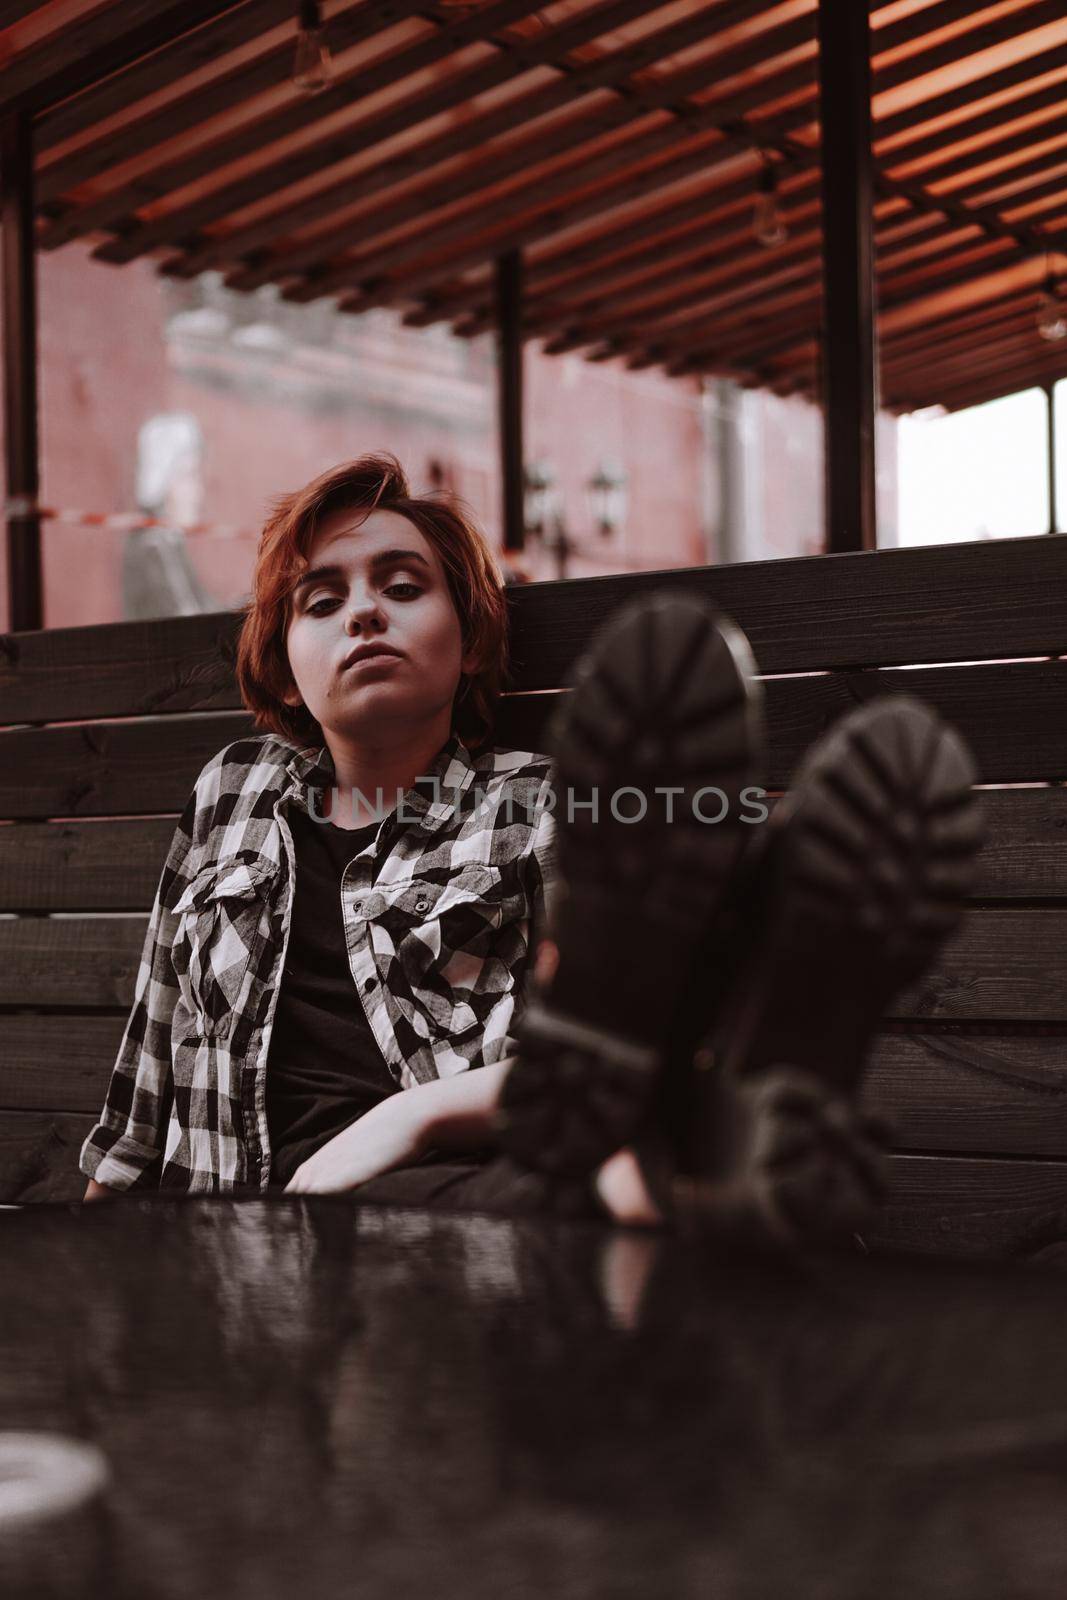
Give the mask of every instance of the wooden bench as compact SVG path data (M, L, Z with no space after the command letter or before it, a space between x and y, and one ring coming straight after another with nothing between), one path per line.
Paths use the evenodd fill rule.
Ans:
M766 681L773 787L784 788L804 747L844 709L873 695L911 691L940 709L971 741L987 791L988 838L971 913L932 975L895 1006L877 1043L870 1091L900 1129L894 1194L877 1236L881 1244L962 1255L1033 1256L1067 1236L1067 726L1067 536L770 562L538 585L511 590L516 688L500 708L499 740L537 749L551 695L597 624L626 597L655 587L683 587L709 594L747 630ZM0 646L0 913L0 1202L77 1198L85 1185L76 1168L78 1147L100 1108L131 996L145 922L173 825L200 766L223 745L250 729L232 680L234 618L213 616L9 635Z

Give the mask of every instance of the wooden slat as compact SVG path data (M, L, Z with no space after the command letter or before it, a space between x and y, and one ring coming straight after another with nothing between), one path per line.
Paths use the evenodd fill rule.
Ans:
M859 702L884 693L907 693L926 700L957 726L975 750L981 781L992 783L1060 779L1067 774L1067 720L1064 716L1067 670L1059 661L898 672L861 671L770 679L765 684L771 755L766 777L770 788L784 787L806 747L841 714ZM224 745L253 731L250 717L225 712L216 716L175 716L160 722L108 722L0 733L0 817L31 818L156 814L180 810L201 767ZM517 695L502 703L497 720L497 742L535 750L541 748L554 695Z
M959 729L973 747L981 781L996 784L1035 780L1061 780L1067 773L1067 722L1064 717L1067 671L1059 662L880 672L856 672L769 679L765 684L770 750L767 777L770 788L784 787L807 746L842 714L861 702L886 693L906 693L928 702ZM552 694L518 696L503 705L498 722L499 738L520 748L543 748L545 724L552 709Z
M205 225L282 192L287 187L415 127L461 104L469 104L526 69L565 61L567 55L612 27L623 26L641 10L640 0L609 0L586 14L578 14L552 31L518 44L464 72L453 72L432 86L420 85L387 108L349 124L340 133L301 150L287 150L281 139L300 121L298 109L285 107L162 167L152 180L158 195L172 194L217 166L223 169L251 150L278 146L277 158L162 217L141 223L131 216L118 238L97 251L102 261L127 261L151 248L196 236ZM403 58L395 58L395 83L409 77L419 83L416 59L433 45L439 57L466 39L491 37L499 27L492 16L498 6L455 18L448 25L448 35L409 47ZM146 196L134 183L74 212L66 222L67 231L106 226L143 203ZM357 105L376 85L374 63L341 86L320 96L329 111ZM553 109L586 92L581 76L571 84L545 86L545 109ZM704 18L688 19L689 44L705 30ZM348 189L341 206L346 209L367 191ZM307 218L304 206L298 219L286 215L285 235ZM619 60L619 78L629 73L632 47ZM243 235L229 259L251 248L250 238ZM52 229L44 235L46 245L63 241ZM606 63L599 75L610 83L611 68ZM738 0L754 11L758 0ZM638 47L637 58L655 59ZM318 109L301 122L318 120ZM208 259L196 249L197 261Z
M877 1223L864 1231L863 1237L872 1250L886 1249L974 1259L998 1259L1031 1257L1067 1235L1067 1163L1055 1161L914 1156L893 1157L893 1182L889 1205Z
M252 7L257 0L122 0L120 8L106 0L5 62L0 92L0 110L40 110L78 92L130 63L242 3Z
M441 276L451 276L484 260L485 247L474 243L473 219L453 213L445 222L431 222L396 245L370 250L315 277L306 290L288 291L288 298L304 299L369 280L357 293L342 303L344 309L361 310L424 292ZM590 159L582 168L582 184L597 182L596 198L576 204L566 193L575 186L569 170L537 178L526 191L512 193L494 206L494 223L505 217L513 222L507 241L523 246L610 207L612 187L620 173L629 198L635 197L628 187L632 168L681 142L680 129L667 127L640 135L604 157ZM920 211L938 210L961 225L971 220L981 223L992 236L1013 241L1020 247L1038 253L1046 243L1025 226L1008 226L993 212L972 212L949 195L937 193L916 182L906 182L881 175L877 192L905 196ZM769 118L752 124L745 132L752 143L802 160L812 158L812 150L788 138L787 121ZM1006 31L1008 36L1018 31L1015 19L984 25L926 53L931 60L955 59ZM681 121L685 137L711 122L724 127L723 114L703 105ZM911 77L911 60L876 77L874 91ZM1057 18L1057 0L1033 8L1027 26ZM426 213L425 197L420 191L406 217L396 217L397 224ZM451 251L441 249L452 238L460 241ZM710 166L719 157L710 149L705 163Z
M545 281L583 266L595 289L624 268L612 259L628 243L647 244L650 258L663 255L663 230L692 216L698 228L708 225L709 210L720 208L724 192L712 190L680 203L674 202L621 227L609 224L577 245L569 243L544 251L529 264L527 306L531 331L542 331L551 324L533 310ZM883 164L888 168L914 160L976 135L1030 109L1058 103L1066 89L1062 81L1017 100L1000 104L981 115L936 130L887 152ZM946 111L970 104L1026 82L1039 70L1032 58L968 83L954 93L910 106L903 112L875 124L875 142L883 146L890 137L931 122L944 98ZM491 285L481 278L477 282L463 281L443 291L435 290L425 309L404 318L413 325L425 325L441 316L455 316L467 309L473 316L457 330L464 334L481 332L491 324ZM818 175L801 174L781 185L780 200L788 220L789 200L818 188ZM1067 43L1059 49L1041 52L1040 71L1048 73L1067 64ZM566 293L573 291L573 281L567 284ZM751 186L745 193L750 205Z
M766 685L767 719L771 751L770 772L772 788L786 785L805 749L819 733L856 704L886 692L912 695L934 707L963 734L973 750L981 782L999 783L1037 779L1060 779L1067 775L1067 667L1057 662L890 672L835 673L830 675L768 680Z
M94 1116L62 1113L37 1113L0 1110L0 1204L81 1201L88 1182L78 1169L79 1149L96 1121Z
M960 930L922 981L890 1007L890 1016L928 1021L1067 1021L1067 972L1061 956L1067 945L1067 909L990 910L970 910ZM26 918L0 922L0 1005L32 1007L66 1006L93 1009L129 1006L144 936L145 918L105 916L63 919Z
M557 30L523 46L524 62L539 60L561 69L555 79L509 97L505 103L471 115L460 125L436 132L429 144L414 144L378 162L354 181L349 175L284 205L284 238L288 239L375 194L392 193L427 169L472 151L485 151L491 141L553 113L599 89L616 89L630 102L634 76L664 55L680 51L707 34L708 17L700 12L587 61L567 59L595 39L632 20L636 10L629 0L610 0L571 17ZM515 76L514 63L504 60L455 76L436 88L431 99L420 89L367 122L346 129L347 155L421 123L449 105L471 104L495 82ZM184 278L224 261L233 262L277 243L281 218L274 212L226 233L211 236L166 266ZM285 245L281 251L242 267L226 281L244 290L292 274L320 258L326 245L320 235L310 241ZM288 163L257 180L264 193L277 195L295 169ZM482 187L490 180L491 165L480 164L477 181ZM763 0L744 0L744 11L758 14ZM321 171L328 165L312 152L310 170ZM577 138L570 122L571 135L562 138L562 148L572 148ZM495 169L508 176L513 164L507 156ZM330 230L331 236L345 228L339 217ZM240 181L240 194L248 193L247 179ZM224 209L232 209L231 201L222 197Z
M56 629L0 637L0 723L25 723L110 715L139 716L174 711L204 711L238 706L233 670L239 617L227 612L184 617Z
M155 202L241 159L294 137L324 118L358 104L383 89L417 75L469 44L495 35L532 10L534 0L497 0L477 13L455 13L438 28L430 28L420 38L357 65L355 71L339 75L310 104L306 97L292 97L215 139L202 139L194 150L169 161L162 158L156 166L85 204L72 208L42 234L42 245L51 249L77 235L109 227L120 237L97 252L103 260L126 261L150 246L145 241L165 242L175 237L168 224L137 224L136 208ZM185 238L213 215L239 208L236 184L230 184L181 211L177 237ZM349 138L355 148L356 128L334 136L333 155L327 142L315 146L324 167L341 158ZM273 165L261 179L270 194ZM302 163L308 172L317 170L314 155ZM299 155L283 158L300 165ZM249 194L255 179L244 180ZM501 75L506 77L509 69L505 63Z
M0 1017L2 1056L0 1063L0 1108L25 1111L61 1111L99 1115L125 1027L125 1015L63 1014L11 1014Z
M937 961L921 981L895 1000L888 1011L892 1017L931 1020L995 1019L1034 1022L1067 1020L1067 964L1062 957L1067 945L1067 909L995 909L971 909Z
M1038 899L1050 897L1067 898L1067 788L1059 786L1047 789L986 791L981 796L986 828L986 841L978 860L974 897L988 899L1005 898Z
M1067 1157L1067 1039L941 1033L911 1034L884 1033L876 1039L865 1090L869 1105L893 1119L894 1145L901 1150ZM4 1055L0 1067L0 1107L19 1110L99 1112L125 1026L125 1015L40 1014L6 1015L0 1021Z
M250 717L237 712L214 716L173 716L163 725L157 720L88 723L78 726L0 733L0 816L34 818L56 817L152 815L182 810L201 767L226 744L253 731Z
M759 58L765 63L779 53L814 39L814 16L810 15L789 21L697 68L696 74L683 72L645 91L635 105L676 104L703 90L709 81L725 82ZM400 257L394 247L376 263L370 255L351 265L340 262L333 271L321 265L343 247L364 242L367 219L355 219L319 237L317 243L286 252L283 271L305 270L315 262L318 275L308 286L307 295L330 292L381 272L393 273ZM681 124L688 133L714 125L732 135L744 127L742 119L754 106L771 102L815 79L811 60L713 100L688 106ZM945 3L895 21L877 32L875 49L884 51L914 38L961 14L959 5ZM677 140L679 130L668 127L638 135L622 156L609 160L604 172L615 172L620 165L645 162ZM536 190L522 197L522 208L553 206L548 215L553 222L567 203L567 190L575 185L568 171L538 179ZM431 187L398 198L391 220L398 224L430 217L435 206L455 199L452 180L446 180L443 197L437 200ZM560 130L559 141L548 148L574 152L598 130L577 120ZM529 156L522 149L505 153L511 172L546 156L545 133L532 134ZM752 126L751 142L776 149L777 132L786 125L765 121ZM496 170L491 159L465 180L471 190L492 183ZM444 236L441 223L430 222L420 249L438 248ZM811 146L798 146L790 152L805 163L814 160ZM593 180L599 168L582 163L582 186ZM409 296L414 286L409 272L404 283ZM708 162L722 159L713 149ZM293 291L292 298L305 298L303 291ZM552 234L558 226L540 230Z
M0 827L0 911L117 911L146 910L151 904L177 820L170 817L91 822L31 823Z
M35 125L39 153L66 141L158 91L173 86L179 90L154 112L137 114L119 130L88 140L44 169L38 176L38 198L42 202L128 158L131 149L148 149L157 140L171 137L292 77L295 29L279 44L182 94L180 80L205 64L215 62L282 23L296 22L294 0L256 0L256 4L232 10L166 49L133 64L40 117ZM364 0L329 16L329 39L335 55L427 6L412 0Z
M147 922L146 917L90 917L65 919L31 918L0 921L0 1005L31 1008L57 1006L98 1009L130 1006Z
M175 825L174 817L81 822L23 823L0 828L0 911L125 911L149 909ZM1067 899L1067 850L1063 849L1067 821L1067 788L1033 788L983 792L987 839L978 859L975 899Z
M895 1147L907 1151L982 1153L1067 1158L1067 1036L1036 1038L994 1033L882 1033L872 1051L865 1096L871 1107L887 1115L893 1123Z
M864 1232L869 1248L977 1259L1021 1258L1034 1255L1063 1238L1067 1211L1067 1163L1035 1161L900 1156L893 1158L893 1187L889 1205L880 1220ZM89 1115L0 1111L0 1202L80 1201L87 1183L76 1167L80 1148L96 1119Z
M769 673L1067 652L1067 614L1059 598L1067 585L1067 535L740 564L516 586L509 590L516 689L556 688L597 627L620 605L641 594L669 587L705 594L736 619L748 634L761 670ZM0 637L0 724L234 708L240 705L230 668L237 619L220 612L205 616L56 630Z
M48 0L4 0L0 7L0 29L7 29L30 15L35 11L43 8Z

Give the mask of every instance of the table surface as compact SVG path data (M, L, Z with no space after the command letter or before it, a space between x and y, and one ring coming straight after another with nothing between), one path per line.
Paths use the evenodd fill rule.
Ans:
M688 1241L582 1224L357 1208L343 1198L162 1199L0 1212L0 1428L54 1429L100 1445L113 1474L103 1512L110 1594L148 1599L323 1597L639 1597L909 1598L1059 1596L1067 1573L1067 1279L1055 1271L852 1258L795 1270L725 1264Z

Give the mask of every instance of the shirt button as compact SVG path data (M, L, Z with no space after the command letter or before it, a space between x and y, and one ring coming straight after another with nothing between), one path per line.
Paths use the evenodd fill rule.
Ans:
M352 908L354 912L359 913L363 910L363 903L357 900L353 902Z
M365 980L363 987L365 992L369 992L375 988L377 979L369 978Z
M429 903L426 899L421 899L415 903L415 911L419 913L423 913L428 909Z

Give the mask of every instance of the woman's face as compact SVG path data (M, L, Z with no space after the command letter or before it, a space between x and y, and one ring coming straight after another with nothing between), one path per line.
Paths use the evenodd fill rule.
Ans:
M340 511L326 518L317 530L308 555L308 567L294 589L285 643L296 690L285 698L290 705L303 702L327 734L372 739L408 726L413 733L440 720L447 736L452 704L463 671L471 671L475 663L464 656L460 624L437 551L411 522L396 512L377 510L360 522L360 513Z

